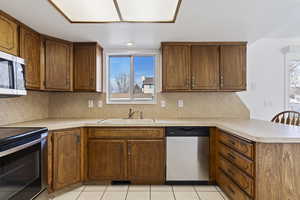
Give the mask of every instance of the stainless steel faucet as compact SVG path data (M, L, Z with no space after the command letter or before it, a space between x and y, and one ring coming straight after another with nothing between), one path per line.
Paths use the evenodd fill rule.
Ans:
M131 108L130 107L128 115L128 119L133 119L134 114L138 112L139 111L135 111L133 110L135 109Z

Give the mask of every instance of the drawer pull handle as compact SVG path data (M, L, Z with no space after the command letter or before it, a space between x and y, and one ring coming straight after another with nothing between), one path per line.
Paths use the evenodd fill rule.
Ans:
M236 145L236 142L232 140L228 140L230 144L235 145Z
M230 190L231 193L235 194L235 191L229 186L226 187Z
M229 159L235 160L237 158L235 156L230 153L227 153L227 155L231 158Z
M235 176L235 174L231 169L227 169L227 172L233 176Z

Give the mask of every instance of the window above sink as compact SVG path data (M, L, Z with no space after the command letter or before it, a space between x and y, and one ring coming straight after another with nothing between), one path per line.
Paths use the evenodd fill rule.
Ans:
M139 52L134 54L128 53L108 54L106 58L107 60L107 71L106 75L107 83L107 104L153 104L156 102L157 78L156 72L157 72L158 59L159 53L147 53Z

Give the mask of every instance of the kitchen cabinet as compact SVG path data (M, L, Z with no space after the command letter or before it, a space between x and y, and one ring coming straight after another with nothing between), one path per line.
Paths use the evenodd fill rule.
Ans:
M164 173L165 165L165 144L164 140L128 140L128 179L133 183L138 183L157 184L164 183L165 177L165 171Z
M81 165L82 160L81 153L81 129L74 129L60 130L51 132L49 137L50 141L48 144L48 182L50 191L55 191L80 182L81 180L81 169L82 163Z
M201 46L196 45L191 47L191 63L192 85L192 90L218 90L219 88L219 54L220 50L219 49L220 47L216 45L206 46L205 45Z
M26 87L27 89L38 90L39 90L41 85L40 76L41 78L40 63L41 39L40 34L21 25L20 30L20 57L21 57L26 60L25 61L26 65L25 69Z
M101 47L96 43L90 42L92 43L74 43L74 91L85 92L102 92L102 57L103 51Z
M190 58L189 60L190 52L190 46L180 45L173 46L163 46L162 48L163 64L163 90L166 91L182 91L189 90L190 88Z
M300 199L300 192L297 191L300 186L300 179L299 181L300 170L297 170L300 163L300 151L299 144L293 143L266 143L254 142L224 131L218 129L216 132L216 152L215 157L216 165L216 181L220 188L229 196L231 200L262 200L269 199L273 200L282 199Z
M165 180L165 149L164 128L125 128L90 128L88 138L88 159L88 181L111 181L118 180L131 181L131 183L140 184L162 184Z
M88 143L88 180L126 180L127 154L127 145L125 140L89 140Z
M246 42L163 42L162 45L162 85L163 92L184 92L207 91L239 91L246 90Z
M73 69L73 46L71 42L64 41L57 39L46 37L44 40L44 71L43 69L44 75L44 90L55 91L73 91L73 75L72 77Z
M12 54L18 56L18 49L19 51L18 44L18 23L12 18L0 10L0 51L7 52L5 53Z
M233 46L229 45L227 46L221 46L221 89L224 90L246 90L246 46Z

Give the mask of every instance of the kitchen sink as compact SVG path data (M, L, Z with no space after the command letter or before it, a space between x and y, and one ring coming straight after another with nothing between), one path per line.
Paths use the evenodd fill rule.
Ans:
M119 119L113 118L115 119L108 119L100 121L97 123L104 124L126 124L124 125L129 124L143 124L147 125L155 122L155 120L151 119Z

